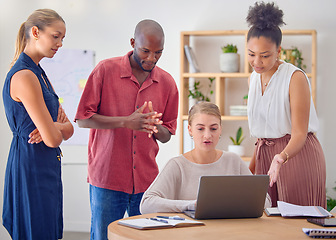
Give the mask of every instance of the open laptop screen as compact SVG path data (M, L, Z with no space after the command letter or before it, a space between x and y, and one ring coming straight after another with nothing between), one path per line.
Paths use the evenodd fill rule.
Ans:
M227 175L225 176L202 176L200 180L199 190L197 200L196 209L193 216L192 211L185 211L186 214L197 219L226 218L256 218L262 216L269 183L269 175Z

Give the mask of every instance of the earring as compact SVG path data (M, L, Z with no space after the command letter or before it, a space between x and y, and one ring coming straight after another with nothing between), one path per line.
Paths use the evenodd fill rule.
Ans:
M189 136L191 137L192 140L193 138L193 136Z

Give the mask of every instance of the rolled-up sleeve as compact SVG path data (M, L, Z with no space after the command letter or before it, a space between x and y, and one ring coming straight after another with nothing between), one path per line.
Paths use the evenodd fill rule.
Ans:
M179 99L179 94L176 85L171 87L171 93L169 96L167 103L162 119L163 123L162 125L165 126L172 135L175 135L176 130L177 126L178 103Z
M76 122L76 120L81 119L87 119L91 117L95 114L99 112L99 108L101 99L102 88L104 76L105 69L103 65L102 67L99 63L95 68L90 75L88 79L80 100L75 117L74 121Z

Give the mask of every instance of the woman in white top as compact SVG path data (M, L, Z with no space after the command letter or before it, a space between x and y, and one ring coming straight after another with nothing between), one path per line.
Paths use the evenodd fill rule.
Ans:
M279 200L301 205L318 205L326 208L326 194L325 190L326 174L326 169L323 151L319 142L314 134L318 129L318 121L314 105L312 100L309 80L303 71L291 64L279 60L282 35L280 27L283 23L283 12L273 3L266 3L262 2L250 7L246 20L251 26L247 37L248 61L254 70L249 79L248 110L249 127L252 136L258 138L257 146L250 165L251 172L257 174L269 174L271 179L269 193L272 199L273 206L276 206L277 200Z
M140 206L141 213L166 212L182 212L185 210L194 210L196 202L200 176L209 175L250 175L251 173L245 163L236 154L215 149L221 134L221 116L218 107L214 104L207 102L199 102L190 109L188 121L188 130L191 137L193 138L195 145L194 149L169 161L143 196Z

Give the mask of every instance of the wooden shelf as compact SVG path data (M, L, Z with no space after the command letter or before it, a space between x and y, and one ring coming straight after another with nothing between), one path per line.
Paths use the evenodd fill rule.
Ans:
M249 73L208 73L202 72L204 73L182 73L182 77L187 78L205 78L209 77L226 78L246 78L251 74Z
M249 77L251 73L211 73L203 72L201 73L182 73L181 76L183 78L206 78L210 77L221 78L247 78ZM308 78L312 78L312 73L306 73L306 74Z
M242 160L247 162L251 161L251 158L253 157L246 156L242 156L241 158Z

